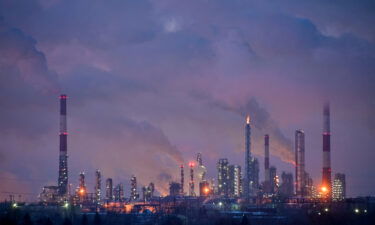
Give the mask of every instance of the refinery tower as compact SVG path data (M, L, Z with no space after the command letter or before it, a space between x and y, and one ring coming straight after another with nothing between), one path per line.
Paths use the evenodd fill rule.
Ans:
M250 121L250 117L248 114L246 118L245 135L245 168L244 187L244 195L247 199L251 193L250 181L251 179L251 141L250 137L251 133Z
M67 96L65 95L60 95L60 130L59 137L60 141L59 158L59 168L58 187L58 191L60 196L63 196L67 194L68 188L68 166L67 161L68 157L67 152L67 134L68 136L67 129Z
M322 184L322 190L323 194L327 197L331 197L331 187L332 189L331 180L331 169L330 148L330 135L331 137L330 128L330 110L329 105L327 102L324 106L323 113L323 163Z

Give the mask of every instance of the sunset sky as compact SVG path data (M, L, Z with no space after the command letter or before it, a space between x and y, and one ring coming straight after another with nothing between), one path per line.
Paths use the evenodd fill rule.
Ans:
M261 169L260 180L263 181L263 135L270 134L271 164L277 167L279 175L282 171L295 172L291 162L294 156L294 130L299 129L305 130L306 146L306 169L317 185L321 182L322 155L323 104L329 100L331 107L331 151L332 171L346 174L348 196L375 195L375 1L317 0L312 1L290 0L42 0L0 0L0 201L9 196L7 192L26 193L29 200L35 199L43 185L56 185L58 172L59 93L68 94L68 127L69 183L76 187L79 171L86 171L89 191L93 191L95 169L101 169L104 179L111 176L116 184L123 181L127 192L131 175L136 175L141 186L153 181L159 193L166 193L169 181L179 180L179 165L193 160L198 152L202 153L209 177L216 178L216 164L219 158L228 158L230 163L244 165L244 130L246 113L252 117L252 151L259 160Z

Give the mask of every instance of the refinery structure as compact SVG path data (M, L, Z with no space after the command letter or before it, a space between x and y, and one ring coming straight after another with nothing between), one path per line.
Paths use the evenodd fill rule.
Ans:
M323 106L323 128L322 153L322 178L314 182L307 170L309 161L305 157L305 143L306 133L301 129L294 130L294 172L279 171L273 163L271 157L275 148L271 134L261 134L263 159L257 157L253 154L252 137L252 121L250 115L245 115L243 124L244 158L244 164L232 163L229 158L223 157L217 159L216 167L211 172L204 162L204 155L200 152L193 155L195 159L176 166L176 177L172 177L169 182L169 193L162 195L158 190L158 179L150 180L142 184L137 174L133 174L126 179L122 180L109 177L99 168L93 171L94 178L87 178L85 171L75 175L69 173L68 152L68 117L68 95L59 95L60 111L60 121L57 175L57 184L43 187L38 197L39 201L32 203L23 203L11 195L10 200L0 203L0 208L6 206L11 210L22 209L38 214L41 210L73 219L79 215L93 214L104 215L110 225L114 217L123 216L119 224L127 224L123 221L136 221L135 224L163 224L163 220L172 215L179 217L186 224L217 224L223 217L235 222L223 224L248 224L245 220L250 220L258 224L296 224L293 219L297 210L304 217L313 217L331 213L341 213L350 211L355 214L373 212L372 208L374 199L347 198L346 176L342 173L336 173L332 176L330 151L331 147L330 109L328 103ZM264 173L260 176L261 168ZM264 162L261 167L259 161ZM77 183L76 187L71 183Z
M322 183L315 185L306 170L305 161L305 132L299 129L295 131L294 151L295 155L295 174L283 171L279 177L276 166L270 166L270 151L272 144L272 137L268 134L264 134L264 181L259 180L259 160L252 154L251 129L252 125L250 115L245 116L244 136L245 154L244 167L237 164L230 164L228 158L219 158L216 169L217 177L208 180L207 169L204 165L202 153L197 153L196 160L183 164L178 168L180 176L174 181L169 183L169 196L157 196L157 188L151 180L149 184L139 188L135 174L130 177L130 186L126 187L124 183L119 182L115 184L113 179L109 177L103 180L103 175L99 169L95 171L95 179L92 193L88 191L84 171L78 175L79 186L75 188L68 184L68 141L67 118L67 95L60 95L60 117L58 182L56 186L44 186L39 197L41 203L46 205L53 204L64 204L74 205L96 211L121 208L125 211L134 208L135 206L142 207L154 206L156 200L160 202L161 198L168 202L168 197L173 197L182 200L186 199L199 201L203 204L211 201L236 200L248 205L278 201L292 202L321 200L326 201L344 201L346 196L346 188L345 175L340 173L336 174L333 184L331 180L330 153L330 111L328 103L324 105L323 114L323 160ZM126 197L127 187L130 194Z

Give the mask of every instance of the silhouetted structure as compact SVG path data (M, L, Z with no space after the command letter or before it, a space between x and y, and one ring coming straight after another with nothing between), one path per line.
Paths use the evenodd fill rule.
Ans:
M323 113L323 118L324 122L323 127L323 163L322 184L322 193L323 197L325 197L329 198L333 195L331 190L332 186L331 181L331 164L330 153L331 149L330 138L331 135L330 130L330 110L329 105L327 102L324 106Z
M60 140L60 146L59 167L59 175L58 179L59 195L64 197L67 193L68 189L68 168L67 141L67 134L68 136L67 129L67 96L65 95L60 95L60 132L59 136Z
M219 160L217 164L218 178L218 195L227 196L228 196L229 177L229 170L228 159L224 158Z
M301 197L305 197L307 193L306 192L306 179L305 174L306 176L305 167L305 136L303 131L301 130L296 130L295 133L295 168L296 186L295 191L296 189L296 195Z

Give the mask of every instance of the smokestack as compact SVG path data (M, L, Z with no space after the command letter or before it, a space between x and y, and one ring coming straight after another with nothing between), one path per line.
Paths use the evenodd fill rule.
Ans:
M329 197L331 196L331 179L330 148L330 135L331 137L330 128L330 112L329 103L324 104L323 115L323 164L322 185L322 190L326 192L326 196Z
M60 142L59 169L59 175L58 179L59 195L64 197L67 193L68 187L68 172L67 157L68 159L67 152L67 134L68 136L67 129L67 96L65 95L60 95L60 132L59 134Z
M295 133L295 170L296 188L295 186L297 196L305 196L305 186L306 181L305 174L305 139L304 132L301 130L296 130Z
M182 164L180 167L181 181L181 195L184 196L184 167Z
M269 136L267 133L264 137L265 149L265 179L266 183L269 183L270 181L269 164Z
M193 171L194 163L192 162L189 163L190 169L190 174L189 193L190 196L195 196L194 187L194 169Z
M251 135L250 117L248 114L246 118L245 135L245 169L244 188L244 195L246 198L249 197L250 193L250 189L251 171L251 164L250 166L251 160L251 150L250 152L251 144L250 134Z

